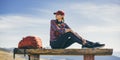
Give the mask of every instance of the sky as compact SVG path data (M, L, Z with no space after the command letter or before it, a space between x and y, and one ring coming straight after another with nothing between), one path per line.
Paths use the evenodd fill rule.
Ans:
M49 37L50 27L50 20L55 19L53 13L59 10L61 10L65 12L65 21L72 29L72 30L76 32L81 36L86 39L94 42L98 42L106 44L107 45L103 48L113 48L115 52L116 51L120 51L120 11L120 0L0 0L0 47L7 47L5 48L17 47L20 40L22 40L22 38L30 35L34 35L40 37L42 40L43 46L46 47L50 47L49 45L49 41L50 35ZM81 45L75 43L68 48L81 48Z

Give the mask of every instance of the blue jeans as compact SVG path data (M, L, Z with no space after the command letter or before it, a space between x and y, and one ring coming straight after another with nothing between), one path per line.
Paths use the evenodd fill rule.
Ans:
M76 42L82 45L83 42L82 39L78 38L76 35L71 32L68 32L64 34L57 38L58 39L54 41L50 41L50 45L52 49L63 49L68 47L74 43Z

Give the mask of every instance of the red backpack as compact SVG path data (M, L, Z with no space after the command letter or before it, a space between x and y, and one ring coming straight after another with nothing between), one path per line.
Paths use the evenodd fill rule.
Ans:
M38 48L42 48L42 42L40 38L36 36L26 36L28 37L24 37L20 42L19 41L18 48L29 49L33 48L34 49Z

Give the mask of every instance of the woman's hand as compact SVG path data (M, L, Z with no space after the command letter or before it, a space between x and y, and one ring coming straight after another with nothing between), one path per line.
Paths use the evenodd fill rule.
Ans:
M66 34L68 32L72 32L72 30L70 29L65 29Z

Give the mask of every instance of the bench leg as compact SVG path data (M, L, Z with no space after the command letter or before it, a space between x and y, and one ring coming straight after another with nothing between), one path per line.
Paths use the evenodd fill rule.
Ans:
M27 55L29 56L29 60L39 60L39 55Z
M84 60L94 60L94 55L84 55Z

